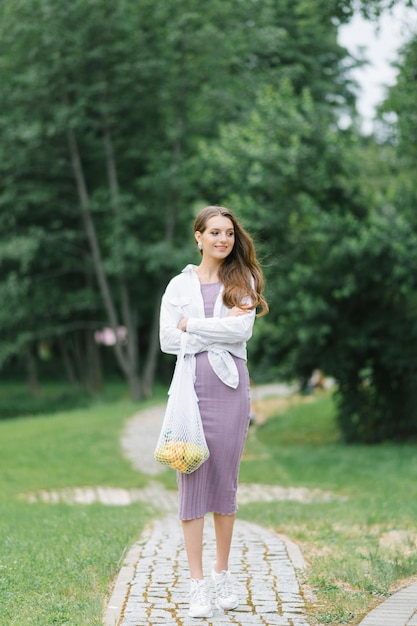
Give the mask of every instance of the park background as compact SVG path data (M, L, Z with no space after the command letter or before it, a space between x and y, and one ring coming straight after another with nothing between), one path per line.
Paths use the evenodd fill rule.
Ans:
M21 541L23 508L34 532L32 544L42 545L41 519L53 524L58 543L64 517L79 514L57 508L53 515L16 501L16 494L66 483L84 484L96 477L101 483L146 480L133 477L110 450L125 418L143 404L162 399L172 372L172 358L161 355L157 335L160 297L169 278L187 263L199 261L192 234L193 215L206 204L229 205L254 237L266 279L270 315L257 320L248 358L254 386L275 381L298 382L300 402L306 414L295 423L276 416L275 455L284 441L293 449L301 474L291 478L305 484L298 446L319 445L318 463L326 457L322 445L344 460L343 482L358 453L373 489L380 484L384 523L399 514L402 532L415 533L415 512L404 494L413 494L417 428L416 32L411 29L399 52L396 77L375 113L371 132L363 130L352 70L362 62L339 43L338 30L358 11L374 24L393 7L414 5L390 0L230 0L202 4L189 0L3 0L0 11L0 418L1 416L4 514L3 581L9 602L6 624L95 623L93 617L75 622L66 616L75 610L67 586L56 592L54 617L38 617L30 599L23 619L13 600L23 582L11 564ZM123 535L114 515L95 509L93 528L115 527L114 538L97 595L101 602L122 551L138 531L138 518L148 513L123 512L130 520ZM320 369L335 382L332 392L316 402L301 403L313 369ZM398 581L416 571L414 560L394 559L399 567L375 593L388 593ZM392 480L397 499L388 513L383 482ZM345 623L360 614L348 610L319 623ZM334 469L333 455L316 479L320 486ZM23 551L32 569L38 557L31 549ZM44 584L57 564L41 567ZM287 523L282 511L271 516L275 524ZM80 520L74 521L74 537L79 537ZM377 552L372 562L385 572ZM324 582L329 592L340 583ZM313 419L319 434L310 432Z

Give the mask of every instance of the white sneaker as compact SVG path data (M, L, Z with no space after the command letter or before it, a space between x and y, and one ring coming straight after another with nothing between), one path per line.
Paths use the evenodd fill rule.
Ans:
M211 575L215 587L216 595L216 603L217 607L226 610L231 610L237 608L239 601L238 595L234 591L230 572L225 570L219 573L216 572L213 564Z
M188 616L194 618L198 618L211 617L212 615L210 591L209 587L204 579L203 580L191 579L190 588L190 606Z

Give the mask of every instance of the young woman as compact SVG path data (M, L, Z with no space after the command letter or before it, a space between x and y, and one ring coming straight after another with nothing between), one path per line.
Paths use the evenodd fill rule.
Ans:
M199 213L194 224L194 236L202 258L199 265L187 265L182 272L170 281L162 298L160 321L160 340L162 352L179 354L182 333L187 333L186 352L195 358L195 387L210 457L192 474L177 473L179 493L179 516L182 521L185 544L191 577L189 617L210 617L212 613L209 586L203 577L203 560L202 556L204 517L208 512L213 512L216 541L216 559L211 572L218 607L224 610L236 609L239 601L232 584L228 563L237 504L236 497L239 467L250 419L250 401L249 378L246 363L246 343L251 336L257 307L262 315L269 310L263 295L263 274L257 261L253 241L229 209L217 206L208 206Z

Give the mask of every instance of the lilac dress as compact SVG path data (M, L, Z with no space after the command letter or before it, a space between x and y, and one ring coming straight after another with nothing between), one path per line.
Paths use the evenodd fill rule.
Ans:
M240 461L246 438L250 417L250 399L249 378L246 361L233 356L239 373L239 385L235 390L223 383L214 372L208 360L207 352L196 354L196 379L195 386L206 439L210 453L210 458L192 474L184 474L177 472L177 478L179 493L179 518L184 521L202 517L209 512L231 515L237 512L236 494ZM206 317L212 317L215 302L221 283L201 284Z

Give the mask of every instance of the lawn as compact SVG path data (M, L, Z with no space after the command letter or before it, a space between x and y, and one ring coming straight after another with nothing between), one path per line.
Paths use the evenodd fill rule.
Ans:
M296 541L301 548L308 565L302 577L303 587L308 600L311 624L357 624L370 609L396 589L417 578L417 446L386 444L376 446L342 445L336 423L333 401L328 393L310 398L294 398L286 403L262 424L251 429L240 474L241 481L304 487L324 490L332 496L330 501L304 503L289 501L258 505L245 505L240 508L240 516L270 527Z
M413 445L345 446L340 443L332 399L328 393L311 397L294 397L288 400L264 400L257 409L267 417L261 424L251 426L241 468L240 482L300 487L327 492L325 501L286 501L241 505L238 516L276 530L298 543L307 562L307 568L299 577L307 601L310 624L356 624L375 605L396 589L417 578L417 447ZM125 420L142 407L123 400L96 404L66 412L0 421L0 623L9 626L97 626L102 624L103 608L126 551L140 535L144 526L155 514L154 510L139 503L125 506L46 504L41 502L28 503L27 496L40 490L88 486L143 487L149 479L133 469L122 457L119 442ZM158 478L168 487L175 488L175 473L167 471Z
M150 519L151 510L141 504L119 507L105 506L100 504L71 506L62 504L27 503L26 495L40 490L87 486L142 487L147 479L133 470L120 454L119 438L124 421L141 407L125 401L94 405L87 408L45 416L29 417L0 421L0 624L10 626L101 625L104 604L125 552L140 535L144 525Z

